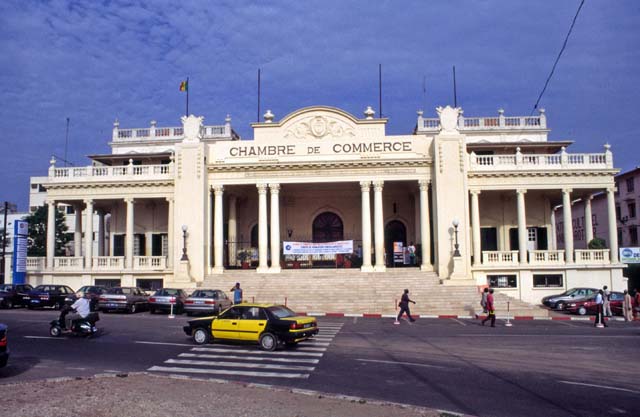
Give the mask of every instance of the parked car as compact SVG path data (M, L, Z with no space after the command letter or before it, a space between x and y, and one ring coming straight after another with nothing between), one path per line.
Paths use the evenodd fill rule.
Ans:
M97 286L83 286L74 293L69 295L65 298L65 303L70 304L74 302L79 298L84 297L85 293L89 293L90 297L90 305L91 311L97 310L100 295L107 291L107 287Z
M259 343L262 349L272 351L284 344L288 346L294 345L301 341L309 339L318 333L316 318L304 316L297 316L293 311L282 305L264 304L239 304L229 308L216 317L209 317L192 320L183 328L186 334L192 337L194 342L199 345L218 340L247 342L252 343Z
M99 297L98 307L102 312L117 311L119 310L134 313L142 309L147 308L148 304L148 297L144 291L138 287L116 287L109 289Z
M583 315L595 315L597 312L597 305L595 300L597 293L594 293L586 298L569 302L565 305L565 311L576 314ZM610 304L613 315L622 315L622 309L624 298L623 293L617 292L611 292L610 297Z
M4 308L12 308L17 306L20 307L25 305L23 298L34 288L29 284L2 284L0 287L0 306Z
M215 289L197 289L186 299L184 308L188 316L199 313L219 315L219 312L231 307L232 302L223 291Z
M184 304L187 298L187 294L182 289L166 288L161 288L154 293L148 300L149 306L149 311L152 315L157 311L171 311L171 307L173 304L173 312L180 315L184 310Z
M0 323L0 368L6 366L9 356L8 344L7 333L7 325Z
M561 294L544 297L541 302L546 306L553 309L558 310L563 310L567 302L585 298L599 290L592 288L581 287L579 288L572 288L568 290Z
M65 298L69 295L75 292L69 287L65 285L39 285L32 290L25 296L23 298L24 302L30 309L42 307L52 307L57 310L61 309L65 302Z

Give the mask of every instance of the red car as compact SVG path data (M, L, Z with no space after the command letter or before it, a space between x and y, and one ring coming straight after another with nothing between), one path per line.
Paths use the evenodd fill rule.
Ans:
M595 315L597 312L597 306L595 302L596 292L586 298L573 301L566 304L565 311L580 315ZM613 315L622 315L622 309L624 297L623 293L617 292L611 292L610 299L610 304Z

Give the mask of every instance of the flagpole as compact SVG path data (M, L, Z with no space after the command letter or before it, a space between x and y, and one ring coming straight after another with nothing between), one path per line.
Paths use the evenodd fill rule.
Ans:
M187 77L186 84L186 93L187 91L186 100L186 112L185 116L188 117L189 115L189 77Z

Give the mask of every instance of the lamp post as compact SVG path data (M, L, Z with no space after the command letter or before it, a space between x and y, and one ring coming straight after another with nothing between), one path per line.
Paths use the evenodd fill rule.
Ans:
M186 246L187 230L187 226L185 225L182 226L183 238L183 252L182 256L180 260L183 261L188 261L187 249Z
M454 245L454 251L453 256L456 257L460 257L461 255L460 250L459 252L458 233L459 220L455 218L452 222L454 229L455 242Z

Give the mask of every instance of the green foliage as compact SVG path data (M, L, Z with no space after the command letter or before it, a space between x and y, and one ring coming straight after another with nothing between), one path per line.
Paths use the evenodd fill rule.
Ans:
M606 241L603 239L598 237L594 237L588 244L588 248L593 250L606 249L607 249Z
M47 227L48 215L48 205L43 205L34 212L25 218L29 225L28 228L29 232L27 256L46 256ZM70 241L70 236L66 233L68 229L65 223L65 215L60 211L56 209L55 218L56 237L55 242L55 256L64 256L65 252L64 247Z

